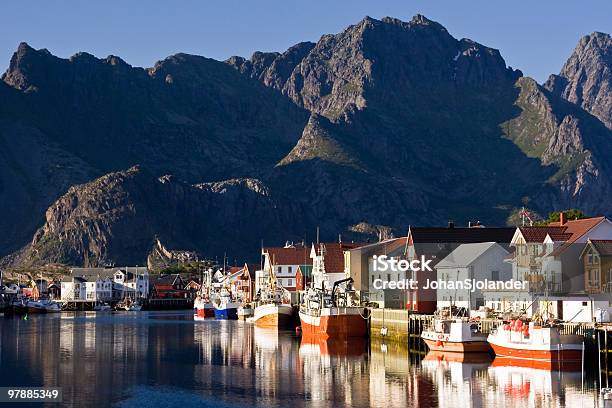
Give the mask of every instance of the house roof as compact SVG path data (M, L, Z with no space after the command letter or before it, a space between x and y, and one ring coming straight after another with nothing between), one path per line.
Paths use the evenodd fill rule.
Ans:
M149 272L146 267L100 267L98 268L72 268L70 271L70 276L66 278L69 281L78 278L83 281L95 281L99 279L108 279L113 280L115 274L120 271L127 275L127 280L133 279L135 274L141 275Z
M308 247L301 246L279 247L275 247L265 248L261 251L269 255L270 262L274 265L302 265L307 264L312 265L312 260L310 259Z
M166 275L162 275L158 277L157 278L154 283L156 285L174 285L175 281L179 278L182 282L182 278L180 274L170 274Z
M572 233L562 232L553 232L548 234L553 241L556 242L564 242L568 240L572 237Z
M547 235L558 237L562 234L564 234L566 229L565 227L538 226L522 226L518 228L521 234L527 243L543 243Z
M344 272L344 251L354 249L364 244L357 243L321 243L318 248L315 244L315 249L318 255L321 246L324 248L324 257L325 273L339 273Z
M250 277L250 279L254 280L255 279L255 275L257 270L261 269L261 268L260 264L248 263L246 263L243 269L247 271Z
M485 243L469 243L460 245L438 263L435 267L440 268L465 267L469 266L473 263L482 255L492 248L497 247L501 248L504 252L508 252L495 242L487 242Z
M244 268L244 266L233 266L229 268L229 272L230 274L234 274L235 273L243 270Z
M566 223L561 227L565 227L565 232L573 235L565 242L569 244L574 242L583 236L587 233L594 227L606 219L604 216L596 217L566 221ZM549 226L558 227L560 223L556 222L554 223L550 223Z
M466 243L489 242L509 243L514 235L515 228L507 227L483 227L485 228L454 227L450 228L446 227L412 227L408 230L413 243Z
M588 242L590 242L595 249L596 249L600 256L612 256L612 240L591 240Z

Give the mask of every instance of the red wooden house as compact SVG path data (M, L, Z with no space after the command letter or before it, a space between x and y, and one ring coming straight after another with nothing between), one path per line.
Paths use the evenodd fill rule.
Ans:
M190 291L185 288L185 284L182 278L179 274L171 274L167 275L163 275L157 278L153 283L153 298L190 298Z

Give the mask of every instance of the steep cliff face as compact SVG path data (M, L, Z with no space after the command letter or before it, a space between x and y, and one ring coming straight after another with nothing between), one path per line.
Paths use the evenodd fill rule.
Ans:
M559 75L552 75L544 86L553 93L581 107L601 120L608 128L612 129L612 37L608 34L596 32L584 37L580 40L573 53L563 67Z
M502 125L508 137L518 145L527 156L539 158L542 164L549 167L551 172L547 182L553 189L542 189L534 198L555 208L567 208L571 206L581 208L590 213L600 213L605 208L596 204L598 197L612 198L612 170L606 157L612 152L612 133L599 121L575 105L559 98L549 92L529 78L522 78L516 83L521 91L516 105L521 108L521 114Z
M30 265L45 263L60 263L74 265L99 265L107 263L126 264L143 264L157 239L171 248L198 248L206 253L215 254L232 249L231 256L240 257L252 256L250 248L259 247L262 238L270 239L299 238L293 231L303 230L302 220L310 218L305 209L277 197L258 179L235 179L219 182L190 185L169 176L157 178L139 166L128 170L109 174L88 183L72 187L47 210L44 225L38 230L29 244L12 260L13 264ZM297 212L302 217L294 217Z

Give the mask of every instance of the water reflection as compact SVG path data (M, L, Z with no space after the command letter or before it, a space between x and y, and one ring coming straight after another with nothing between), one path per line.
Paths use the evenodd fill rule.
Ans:
M430 353L423 358L410 354L405 347L364 341L336 342L310 338L297 339L294 333L260 328L238 321L196 320L190 313L172 312L97 314L89 313L33 316L27 321L16 318L0 319L0 386L63 386L65 406L155 406L162 402L167 406L200 406L231 407L239 406L318 407L362 406L385 407L453 407L457 406L544 407L552 406L589 407L594 405L597 397L591 381L586 381L584 393L581 373L561 373L514 366L500 359L491 362L489 355L472 355L465 357L451 353Z

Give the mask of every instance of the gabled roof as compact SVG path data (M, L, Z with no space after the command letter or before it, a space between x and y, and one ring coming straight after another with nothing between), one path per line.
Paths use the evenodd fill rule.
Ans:
M543 243L548 234L553 241L557 242L561 241L565 244L570 244L577 241L586 234L593 228L605 220L607 218L603 217L596 217L566 221L562 226L559 222L554 222L544 226L517 227L525 240L529 243Z
M517 228L524 239L528 243L543 243L547 235L558 237L565 233L566 227L536 226L522 226Z
M414 244L421 243L467 243L488 242L509 243L514 235L515 228L509 227L486 227L482 228L454 227L410 227L409 234Z
M249 274L251 280L253 280L255 279L255 275L257 270L261 269L261 268L260 264L246 263L243 269L245 271Z
M549 233L548 235L553 242L564 242L570 239L571 239L572 235L571 233L563 232L552 232L554 233Z
M135 274L141 275L147 273L148 275L148 269L145 267L94 267L90 268L72 268L70 271L70 276L66 278L68 282L74 278L78 278L83 281L94 281L107 279L112 280L117 272L121 272L125 274L128 281L134 279Z
M320 248L324 247L324 264L326 273L339 273L344 272L344 251L354 249L364 244L357 243L323 243L314 246L318 256Z
M154 284L157 285L174 285L177 280L181 280L182 282L182 278L180 274L167 274L169 275L164 275L160 276L155 280Z
M589 240L588 242L594 247L601 257L602 256L612 256L612 240Z
M495 247L498 247L507 253L505 249L495 242L488 242L486 243L476 243L462 244L460 245L438 263L437 263L436 268L450 268L455 267L455 268L471 266L478 258L491 249Z
M572 220L567 221L562 227L565 227L565 233L573 234L571 235L573 236L566 241L567 245L576 241L587 233L593 228L597 225L607 219L603 216L595 217L582 219ZM550 223L549 226L555 227L560 225L556 222L554 223Z

